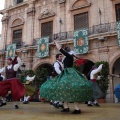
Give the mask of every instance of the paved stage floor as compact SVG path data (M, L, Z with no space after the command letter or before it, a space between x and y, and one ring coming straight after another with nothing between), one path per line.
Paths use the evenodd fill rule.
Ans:
M60 113L61 109L56 109L51 105L49 105L49 103L36 102L31 102L28 104L23 105L22 103L19 103L20 109L16 110L14 108L14 103L10 102L7 102L9 103L5 106L0 108L0 120L120 120L120 103L114 104L116 103L107 103L101 104L101 107L87 107L86 104L80 104L82 113L80 114L74 115L70 113L74 110L74 107L72 103L70 103L70 108L71 112L69 113Z

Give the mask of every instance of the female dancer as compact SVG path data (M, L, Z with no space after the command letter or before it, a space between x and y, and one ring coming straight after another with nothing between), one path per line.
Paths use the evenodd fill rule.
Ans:
M66 52L68 49L67 47L65 52L56 41L55 43L57 48L62 54L66 56L64 59L63 64L64 62L64 68L65 68L61 73L61 74L50 80L45 82L40 88L41 94L42 97L47 99L50 100L57 100L64 101L64 109L60 112L67 112L71 111L69 109L68 102L74 102L75 106L75 110L71 113L76 114L82 113L79 107L79 103L77 102L85 102L86 100L90 100L92 95L92 90L91 83L87 80L86 79L83 75L74 69L72 68L74 59L73 56Z

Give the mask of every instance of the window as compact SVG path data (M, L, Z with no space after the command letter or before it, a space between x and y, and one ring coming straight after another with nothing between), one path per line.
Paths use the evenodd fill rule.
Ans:
M12 43L15 43L16 44L16 48L20 48L22 44L22 29L18 29L20 30L14 30L13 33L13 38Z
M41 28L41 36L43 37L48 36L53 34L53 22L51 20L50 22L42 23Z
M22 3L24 1L22 0L16 0L16 4Z
M44 37L49 36L51 41L52 37L53 31L53 21L48 21L50 22L42 23L41 26L41 37Z
M74 30L85 28L88 28L89 26L88 16L88 12L84 12L86 13L82 13L80 14L74 15Z
M120 21L120 4L116 4L115 6L116 12L116 20L119 21Z

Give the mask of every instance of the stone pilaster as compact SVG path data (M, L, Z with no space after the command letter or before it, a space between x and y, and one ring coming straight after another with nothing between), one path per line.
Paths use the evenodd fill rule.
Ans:
M27 38L26 36L27 39L26 44L32 45L34 37L34 29L35 15L35 11L34 2L31 2L30 4L29 2L29 6L27 10Z
M6 12L2 18L2 29L1 38L0 45L0 49L5 49L5 46L7 42L7 37L8 25L9 17L7 13Z
M61 21L61 23L62 21L61 26L60 25L58 26L61 27L61 32L65 32L66 30L66 0L58 0L59 8L59 19L63 20ZM58 21L59 23L60 24L60 21ZM59 28L59 29L60 29L60 28Z

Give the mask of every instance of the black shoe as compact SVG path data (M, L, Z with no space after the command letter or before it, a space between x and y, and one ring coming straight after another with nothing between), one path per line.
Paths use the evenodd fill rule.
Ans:
M59 104L60 109L61 108L64 108L64 106Z
M50 101L50 105L53 105L52 101L51 103Z
M85 102L85 104L88 104L88 102Z
M75 110L70 114L80 114L81 112L81 110Z
M53 106L58 109L59 109L59 104L57 103L53 103Z
M60 112L69 112L70 111L69 108L65 108Z
M94 106L99 107L101 106L97 103L95 104L94 102Z
M15 109L19 109L19 106L17 105L15 105Z
M92 107L94 105L90 104L87 104L87 106Z
M2 102L0 106L1 107L6 105L7 104Z
M30 102L28 101L24 101L23 104L28 104Z

